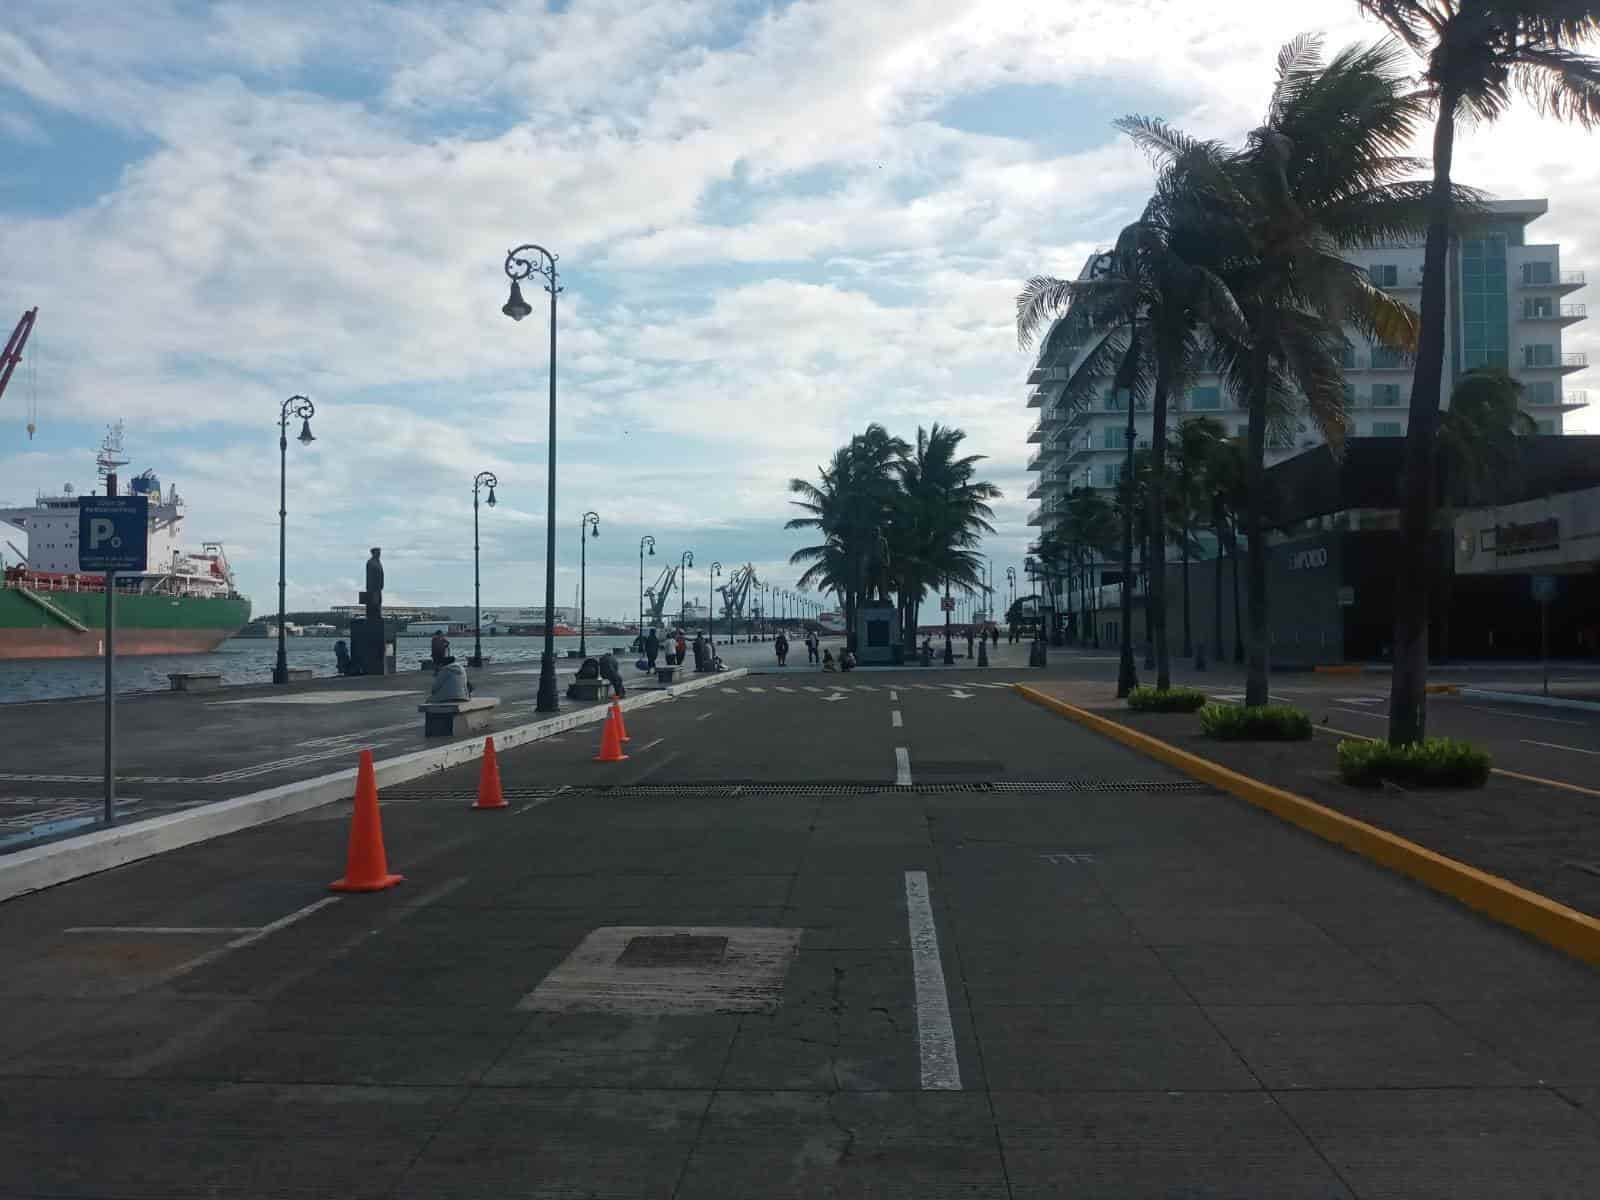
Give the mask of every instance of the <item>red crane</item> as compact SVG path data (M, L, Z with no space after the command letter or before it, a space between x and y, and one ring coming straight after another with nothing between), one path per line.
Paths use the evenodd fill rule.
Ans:
M16 367L20 363L23 351L36 319L37 306L24 312L6 345L4 352L0 356L0 397L3 397L7 385ZM28 425L28 432L31 439L35 430L31 419Z

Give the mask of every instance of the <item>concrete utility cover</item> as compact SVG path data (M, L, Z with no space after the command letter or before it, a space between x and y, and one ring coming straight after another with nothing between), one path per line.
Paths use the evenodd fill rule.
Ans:
M662 936L643 936L630 939L617 961L618 965L632 967L695 966L711 966L721 963L726 953L728 942L726 937L713 937L684 934L673 934Z
M608 927L596 929L517 1006L523 1011L598 1012L656 1015L773 1011L778 1006L786 973L796 953L802 930L781 928L679 927Z

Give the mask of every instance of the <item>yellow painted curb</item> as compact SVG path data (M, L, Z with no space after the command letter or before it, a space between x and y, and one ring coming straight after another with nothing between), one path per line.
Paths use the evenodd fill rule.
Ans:
M1425 684L1425 694L1452 695L1460 694L1460 686L1451 684Z
M1315 665L1313 669L1314 673L1344 675L1354 675L1363 673L1364 668L1358 664L1339 664L1337 665Z
M1018 692L1032 701L1264 809L1293 824L1452 897L1502 923L1527 933L1574 957L1600 967L1600 920L1501 878L1439 854L1375 826L1353 819L1308 799L1244 776L1219 764L1024 685L1016 684Z

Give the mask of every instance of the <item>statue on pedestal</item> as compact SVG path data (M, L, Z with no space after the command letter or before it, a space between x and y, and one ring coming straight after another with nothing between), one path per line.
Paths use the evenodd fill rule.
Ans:
M366 616L369 621L382 622L382 596L384 584L384 572L381 560L381 547L372 547L366 565L366 590L360 597L366 608Z
M352 674L385 674L386 642L382 606L384 571L381 562L381 548L373 547L366 563L366 589L359 593L358 600L365 607L365 618L351 621L352 658Z

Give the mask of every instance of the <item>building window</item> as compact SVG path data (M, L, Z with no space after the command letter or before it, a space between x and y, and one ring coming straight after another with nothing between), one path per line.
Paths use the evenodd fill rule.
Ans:
M1463 239L1461 243L1462 360L1465 368L1509 365L1506 279L1506 237L1504 233L1491 233L1481 237Z
M1397 437L1402 435L1402 424L1397 421L1375 421L1372 428L1372 437Z
M1190 394L1190 409L1197 411L1213 411L1221 409L1221 396L1219 387L1208 386L1192 388Z
M1397 369L1403 366L1402 355L1398 350L1383 346L1374 346L1372 350L1371 362L1374 369Z
M1359 406L1359 399L1355 387L1348 383L1343 385L1343 401L1346 409L1353 409Z
M1123 463L1111 463L1101 465L1101 486L1106 487L1116 487L1121 479L1123 471Z
M1556 424L1554 420L1540 420L1536 422L1537 432L1542 435L1553 435L1557 432L1556 428Z
M1546 380L1532 382L1524 385L1531 404L1543 406L1552 405L1557 402L1554 382Z
M1556 317L1557 313L1553 298L1546 296L1525 298L1523 308L1523 317L1532 319Z
M1102 445L1104 449L1113 450L1126 449L1126 431L1124 427L1113 425L1103 427L1102 436Z
M1358 366L1354 346L1346 340L1342 343L1339 353L1340 364L1343 369L1354 369Z
M1104 410L1109 411L1125 411L1128 392L1124 389L1114 389L1107 392L1104 398Z
M1532 344L1524 346L1524 367L1546 367L1556 365L1555 347L1551 344Z
M1393 407L1400 405L1400 384L1375 384L1372 389L1373 407Z
M1374 264L1368 267L1369 279L1374 285L1380 287L1398 287L1398 264Z
M1522 267L1522 280L1525 285L1535 286L1550 285L1554 283L1554 264L1547 261L1525 262Z

